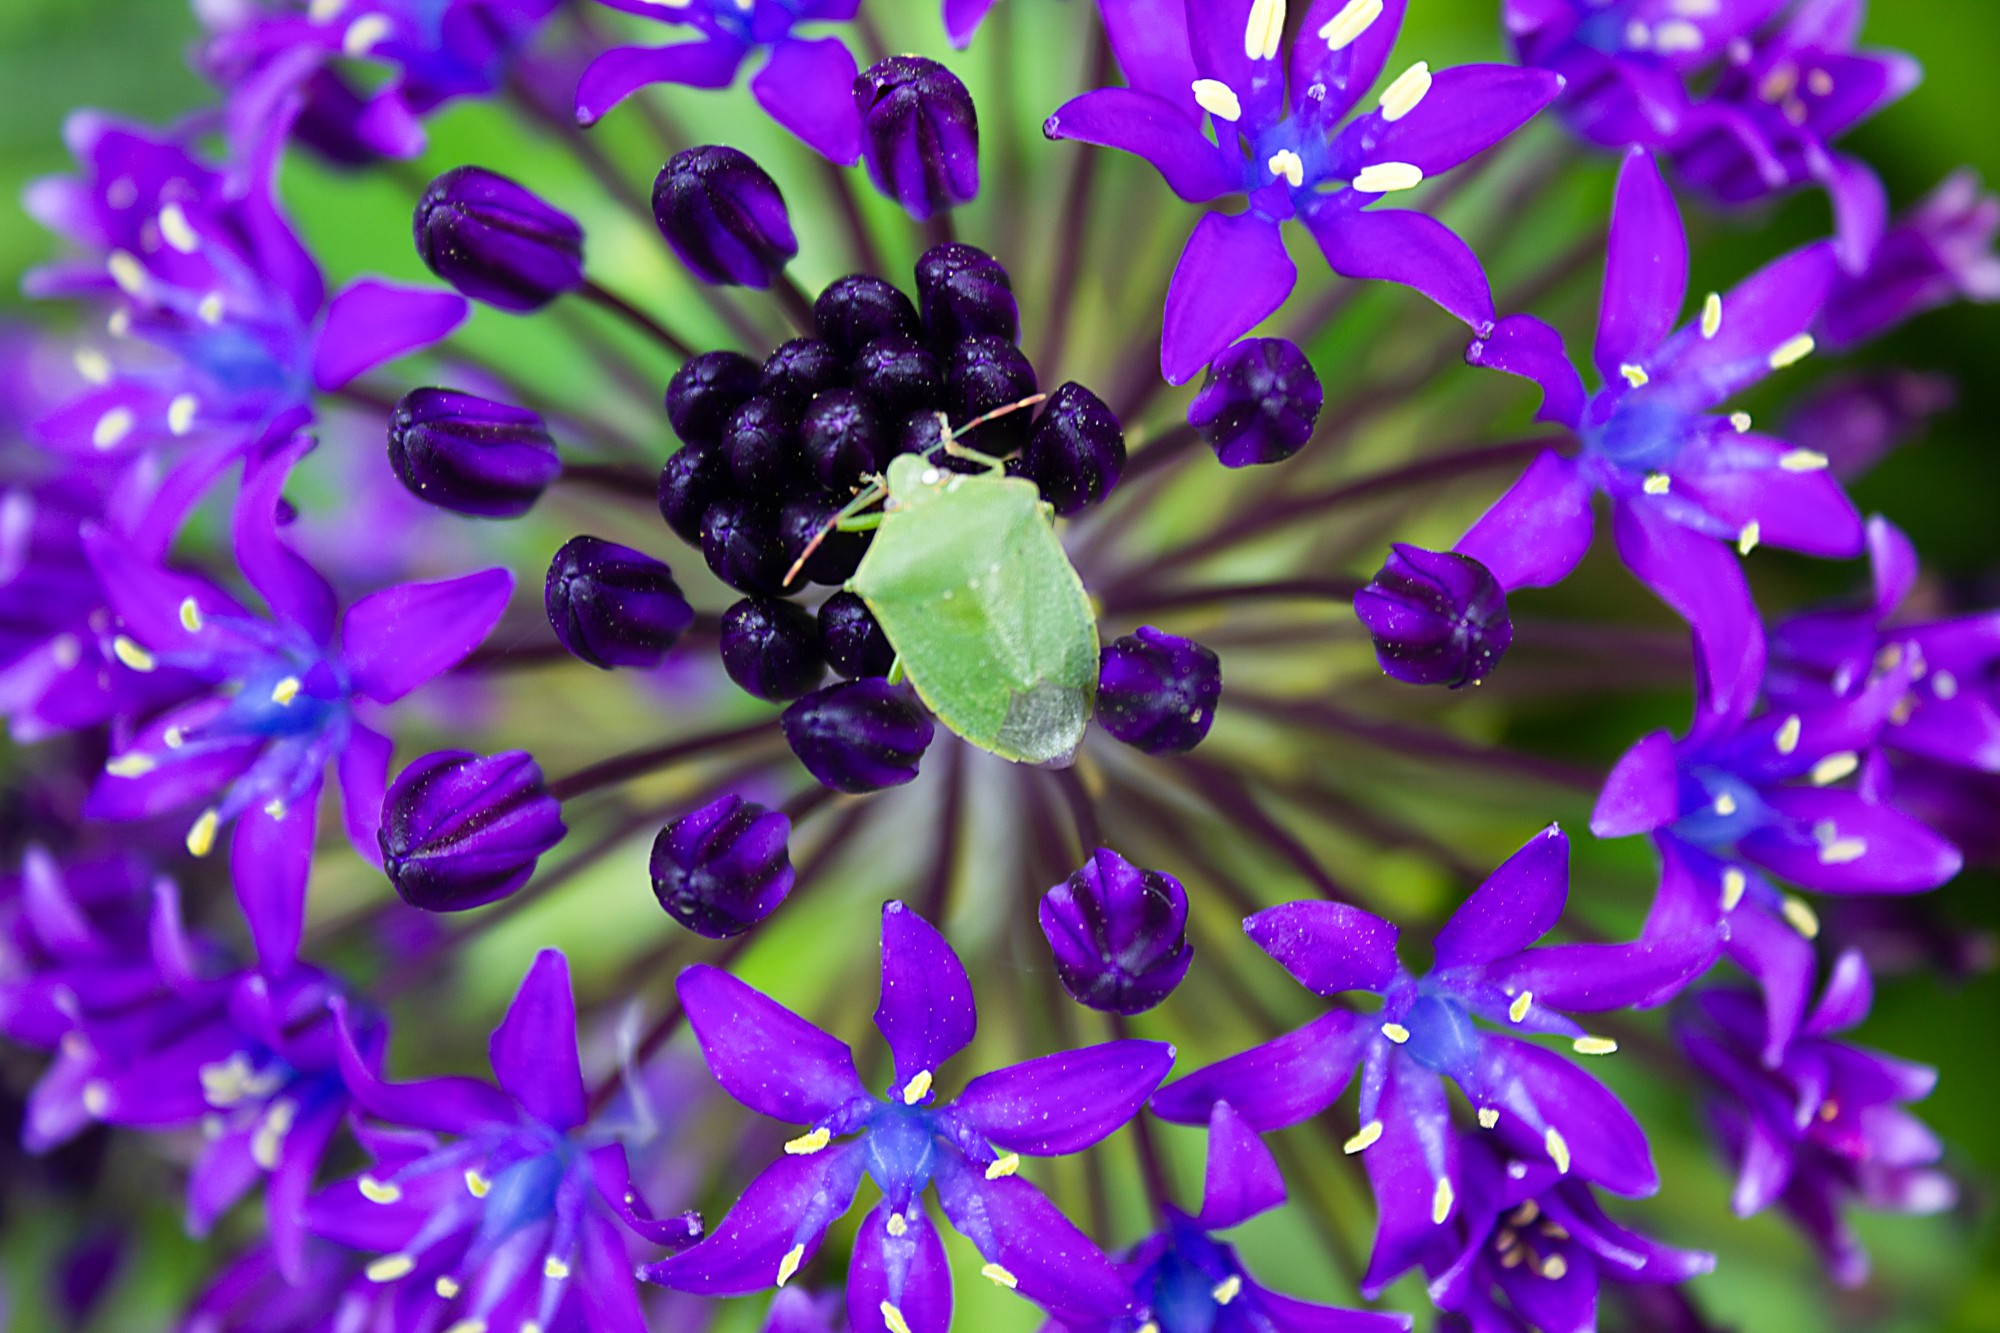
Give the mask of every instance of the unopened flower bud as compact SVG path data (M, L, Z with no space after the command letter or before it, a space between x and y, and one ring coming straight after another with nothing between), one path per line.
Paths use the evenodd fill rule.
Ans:
M1102 648L1096 709L1099 723L1118 740L1155 755L1184 753L1196 747L1209 733L1221 692L1220 661L1215 653L1199 643L1146 626Z
M758 597L739 600L724 613L721 624L720 656L726 672L737 685L755 697L771 700L793 700L815 689L826 675L818 625L812 613L790 602L773 598Z
M1076 1002L1101 1011L1130 1015L1154 1008L1184 979L1194 953L1186 937L1188 901L1184 888L1173 876L1136 867L1114 852L1100 848L1084 866L1042 896L1038 920L1053 952L1059 979Z
M736 488L745 496L775 504L780 498L812 489L813 477L799 444L799 411L789 402L759 394L739 408L724 427L722 443Z
M377 836L386 873L399 894L409 905L428 911L460 911L492 902L515 892L530 879L540 856L555 847L566 834L559 802L546 791L540 769L529 754L514 751L488 757L462 751L432 752L405 768L387 790Z
M717 799L671 822L658 834L650 857L650 873L656 898L672 918L695 933L715 940L739 935L769 917L791 892L795 877L787 846L791 823L785 815L731 795Z
M903 54L883 60L860 74L853 89L863 124L864 153L870 175L879 189L919 221L975 198L979 187L977 118L971 95L963 83L940 63L921 57Z
M841 792L864 793L904 784L917 777L920 762L934 736L934 724L917 706L907 688L891 686L883 679L866 679L837 684L807 696L786 709L780 721L788 743L808 772L825 786Z
M783 549L786 568L805 553L816 537L821 538L800 569L801 581L830 587L844 584L853 576L868 548L870 533L854 531L825 530L841 507L841 500L828 495L803 496L787 502L779 512L776 533ZM783 590L788 594L799 590L796 584Z
M582 264L583 233L576 221L511 179L479 167L461 165L435 178L415 210L414 228L417 251L431 271L467 297L518 313L536 310L584 283Z
M745 153L729 147L708 144L675 153L657 176L652 197L654 216L660 231L685 266L705 283L765 288L799 251L782 194L773 179Z
M710 506L702 519L701 545L704 558L714 575L740 592L753 595L774 595L798 589L785 586L785 576L793 559L780 532L778 513L766 505L731 496Z
M922 321L933 342L946 347L968 337L986 335L1016 341L1019 331L1018 307L1006 269L988 253L966 244L953 242L931 248L919 259L915 270Z
M578 536L566 544L552 560L545 587L545 603L550 622L563 646L576 657L602 669L657 666L693 620L693 612L665 564L641 552L590 536Z
M690 545L701 544L702 521L709 507L733 494L733 482L725 450L720 445L698 440L686 444L672 455L662 469L657 496L660 511L669 528Z
M988 413L1020 402L1036 393L1035 371L1024 354L1011 342L993 335L965 339L951 349L946 365L945 404L954 428ZM1020 409L999 417L968 432L959 442L970 448L997 456L1012 454L1026 443L1033 425L1032 409Z
M892 442L871 398L858 390L836 388L819 394L807 407L798 430L799 445L806 463L822 486L838 493L852 489L864 476L877 472L888 462Z
M730 416L756 394L761 378L760 365L737 352L713 351L692 357L671 377L664 401L669 420L677 436L687 442L718 440Z
M1398 680L1418 685L1445 684L1454 689L1483 678L1499 661L1512 639L1504 589L1481 562L1456 552L1433 552L1399 542L1375 579L1354 598L1354 612L1371 633L1381 669Z
M817 394L844 384L846 379L844 362L832 346L818 339L798 337L781 344L764 363L758 393L784 402L801 411Z
M895 662L895 650L861 597L843 590L830 596L819 608L818 625L823 653L829 664L842 676L854 679L886 676Z
M898 420L913 413L936 409L943 391L943 371L930 349L913 336L892 335L877 339L863 348L850 367L850 381L855 389L867 394L877 405L886 420Z
M851 361L870 343L888 336L915 336L922 330L915 308L907 296L888 281L864 273L841 277L821 291L814 304L814 320L821 338L842 357Z
M1301 349L1284 339L1249 339L1231 346L1211 365L1203 385L1189 407L1188 420L1225 466L1233 468L1279 462L1293 455L1310 439L1324 400L1322 384Z
M454 512L485 517L513 517L527 512L563 468L556 446L543 420L532 411L469 394L436 388L418 388L405 395L391 413L387 440L391 466L404 485L419 498Z
M1071 381L1060 386L1049 397L1040 417L1036 420L1020 460L1020 472L1034 482L1059 515L1071 515L1104 498L1116 484L1127 459L1122 428L1116 416L1093 392Z

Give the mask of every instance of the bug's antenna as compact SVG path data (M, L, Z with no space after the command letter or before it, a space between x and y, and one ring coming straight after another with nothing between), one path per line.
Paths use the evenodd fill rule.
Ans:
M804 565L840 524L882 498L885 489L879 477L870 481L850 502L828 518L816 532L787 571L781 586L788 587L794 582Z

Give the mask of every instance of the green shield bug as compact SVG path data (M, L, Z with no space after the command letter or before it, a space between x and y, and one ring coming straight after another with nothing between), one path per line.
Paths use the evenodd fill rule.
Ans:
M1099 658L1095 616L1087 592L1054 531L1052 512L1031 480L1006 476L1002 461L958 445L955 438L994 416L1042 401L1039 395L968 423L953 435L941 415L939 449L986 465L984 473L963 473L939 467L924 454L900 454L825 529L875 530L875 538L846 587L865 601L897 654L897 665L938 720L963 740L1011 761L1034 764L1066 763L1081 742L1094 702ZM880 500L881 512L859 513Z

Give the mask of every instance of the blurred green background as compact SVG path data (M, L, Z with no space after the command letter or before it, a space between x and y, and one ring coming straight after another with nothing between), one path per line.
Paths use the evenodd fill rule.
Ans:
M1721 1321L1757 1333L1846 1328L2000 1333L2000 1242L1985 1182L2000 1176L2000 978L1962 983L1902 979L1886 985L1863 1040L1945 1070L1943 1086L1923 1109L1968 1180L1967 1202L1954 1217L1919 1222L1880 1218L1863 1226L1895 1294L1838 1300L1797 1299L1811 1272L1799 1248L1768 1218L1742 1228L1721 1221L1711 1180L1679 1212L1674 1240L1721 1250L1724 1269L1697 1288ZM39 318L17 298L18 275L54 252L51 241L10 202L24 181L65 167L60 128L69 109L88 104L140 119L165 120L200 105L205 92L182 59L196 29L183 0L0 0L0 317ZM1937 371L1957 380L1961 400L1922 443L1894 455L1854 489L1863 511L1886 513L1912 534L1935 574L1983 606L2000 600L2000 311L1955 309L1931 316L1862 353L1859 361ZM1912 203L1961 163L2000 181L2000 4L1990 0L1883 0L1869 17L1869 41L1913 52L1928 69L1925 86L1848 141L1881 170L1899 207ZM408 181L355 181L297 169L287 179L303 227L338 276L368 268L417 276L407 237ZM1756 216L1698 225L1697 284L1721 287L1784 248L1825 232L1824 202L1808 196ZM1602 762L1645 726L1678 724L1686 702L1675 694L1595 710L1587 719L1529 704L1504 722L1516 740ZM527 143L508 122L467 109L439 120L426 170L469 159L503 167L532 156L541 180L579 176L547 142ZM1498 54L1493 0L1414 0L1400 59L1427 58L1435 65ZM989 129L1003 115L1023 128L997 150L1033 156L1041 145L1031 128L1066 90L1067 55L1044 68L1023 57L1024 87L1007 103L976 82ZM593 266L638 287L674 291L654 240L628 221L592 221ZM542 329L480 317L472 335L482 349L558 379L579 371L578 354ZM741 96L668 104L698 132L713 115L732 142L761 145L799 175L809 169L781 139L748 127ZM1852 587L1860 567L1816 567L1772 556L1759 587L1790 601ZM1971 873L1939 896L1954 930L2000 927L2000 883ZM929 6L902 0L868 0L900 47L907 32L924 34L917 50L946 54ZM536 939L526 930L491 967L491 986L459 1011L489 1017ZM816 913L795 918L757 954L773 975L813 948ZM1035 32L1070 32L1054 10L1083 0L1002 0L1025 11L1026 52ZM1322 1276L1285 1270L1291 1248L1274 1236L1267 1279L1311 1292ZM9 1231L9 1270L32 1274L42 1257L19 1225ZM839 271L808 243L803 276L817 282ZM1630 846L1600 856L1629 874L1643 857ZM177 1254L168 1213L155 1237L169 1266ZM1161 229L1136 216L1107 220L1145 236ZM1591 207L1601 208L1609 170L1589 179ZM1641 1111L1685 1121L1684 1109L1646 1104ZM1046 185L1054 175L1031 168L1027 179ZM1165 198L1159 191L1139 196L1150 209ZM1018 1311L990 1316L1021 1327ZM1581 593L1565 609L1593 606Z

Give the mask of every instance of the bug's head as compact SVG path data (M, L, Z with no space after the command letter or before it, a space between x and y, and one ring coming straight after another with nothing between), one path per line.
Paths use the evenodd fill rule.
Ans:
M900 454L891 460L882 480L888 494L886 508L895 509L907 508L926 501L941 493L950 481L963 475L937 465L918 454Z

